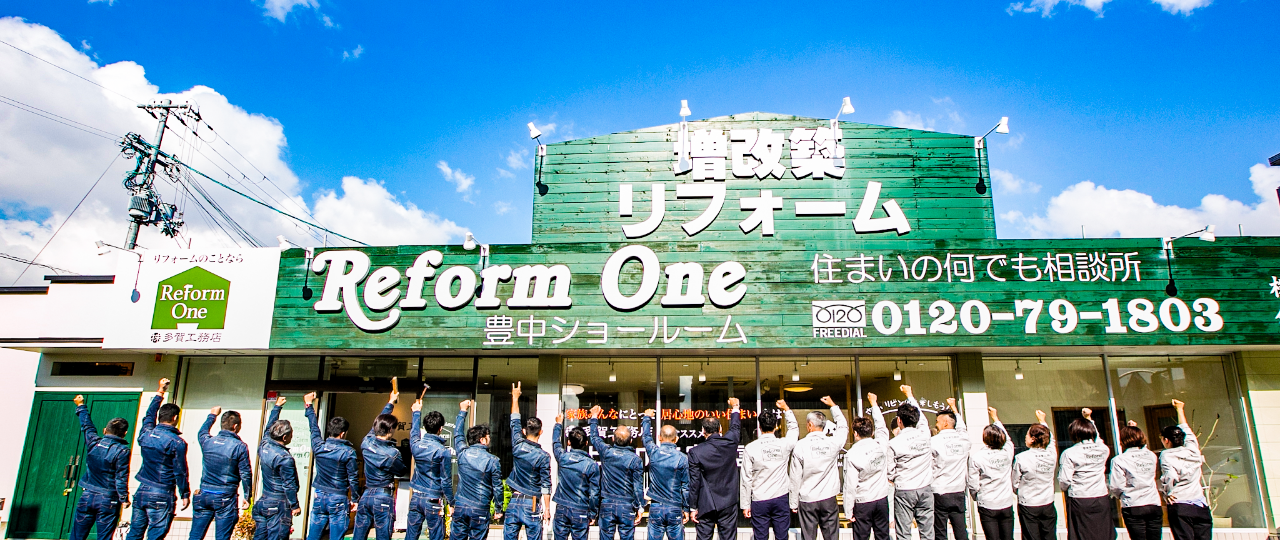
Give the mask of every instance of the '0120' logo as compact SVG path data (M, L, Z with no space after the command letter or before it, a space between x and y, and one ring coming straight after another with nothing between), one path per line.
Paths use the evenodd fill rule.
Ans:
M866 302L859 300L839 300L835 301L811 301L813 337L818 338L858 338L865 337L866 317Z

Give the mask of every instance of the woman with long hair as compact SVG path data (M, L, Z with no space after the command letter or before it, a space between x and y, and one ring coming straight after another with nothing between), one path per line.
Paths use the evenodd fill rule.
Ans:
M1013 540L1014 505L1016 501L1012 485L1014 446L998 416L997 410L989 406L988 410L992 423L984 428L981 439L986 447L975 449L969 456L967 487L977 503L980 524L987 540Z
M1168 519L1171 531L1175 540L1209 540L1212 535L1212 517L1201 480L1204 459L1196 436L1188 424L1184 410L1185 404L1177 399L1171 401L1177 412L1179 425L1165 427L1161 433L1162 442L1166 449L1161 452L1159 459L1161 472L1160 489L1168 504Z
M1025 444L1029 449L1016 455L1012 473L1012 484L1017 496L1018 507L1017 511L1022 540L1056 540L1057 509L1054 505L1054 478L1058 457L1056 444L1052 431L1046 423L1046 413L1036 409L1037 424L1031 426L1025 437Z
M1082 411L1083 418L1076 419L1069 425L1069 432L1074 444L1062 452L1058 477L1059 485L1066 495L1067 540L1113 540L1117 537L1113 522L1113 505L1109 496L1105 475L1106 464L1111 451L1103 442L1091 417L1092 410L1085 407Z
M1120 499L1122 516L1131 540L1160 540L1163 513L1156 485L1157 456L1147 448L1147 437L1134 421L1129 421L1119 432L1122 453L1112 458L1109 483L1110 493Z

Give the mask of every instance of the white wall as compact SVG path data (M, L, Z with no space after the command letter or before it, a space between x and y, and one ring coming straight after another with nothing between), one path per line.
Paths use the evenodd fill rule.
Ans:
M5 375L0 385L0 416L0 433L5 433L6 437L0 437L0 496L6 500L0 513L0 522L7 526L9 511L13 503L13 496L35 390L35 377L40 357L39 353L5 349L0 349L0 367Z

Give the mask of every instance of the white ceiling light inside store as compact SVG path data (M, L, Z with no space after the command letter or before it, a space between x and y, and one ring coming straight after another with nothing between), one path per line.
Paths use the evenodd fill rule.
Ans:
M902 381L902 371L898 368L897 361L895 361L895 368L893 374L893 380L898 381Z
M702 363L700 363L700 367L698 377L699 382L705 382L706 380L706 375L705 370Z
M791 379L793 382L797 382L801 379L799 374L797 365L793 363L793 371Z
M1014 372L1014 376L1015 380L1023 380L1024 378L1023 372L1020 366L1020 361L1015 360L1016 366Z

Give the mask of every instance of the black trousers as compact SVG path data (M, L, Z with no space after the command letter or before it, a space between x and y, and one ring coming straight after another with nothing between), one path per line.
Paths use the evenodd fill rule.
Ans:
M980 525L987 540L1012 540L1013 533L1014 511L1012 506L1001 509L989 509L978 506L978 512Z
M825 540L839 540L838 507L835 496L821 501L799 503L799 517L802 540L815 540L820 529Z
M1027 506L1019 505L1017 510L1018 518L1021 528L1021 540L1056 540L1057 511L1053 503L1042 506Z
M736 540L738 508L736 504L727 508L704 513L698 512L697 517L698 521L696 525L697 540L711 540L714 532L719 529L719 540Z
M967 540L968 536L966 527L965 512L967 504L964 492L942 494L934 493L934 540L947 540L947 530L949 524L956 540Z
M853 511L853 520L852 524L854 540L868 540L874 530L876 540L891 540L889 533L889 524L890 518L888 496L879 500L862 503L855 503Z
M1066 497L1067 517L1067 540L1113 540L1117 538L1113 517L1114 504L1109 496L1082 498Z
M1162 533L1162 524L1163 512L1160 505L1141 505L1143 506L1123 507L1122 511L1125 527L1129 534L1130 540L1160 540Z
M1212 517L1208 508L1191 504L1181 503L1168 504L1168 519L1172 535L1175 540L1210 540L1212 533Z

